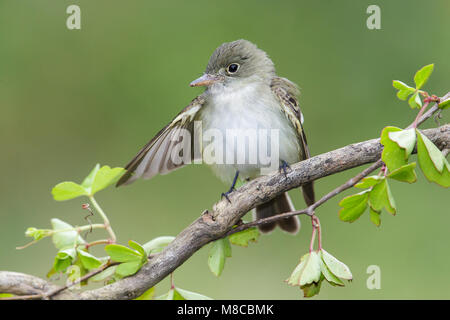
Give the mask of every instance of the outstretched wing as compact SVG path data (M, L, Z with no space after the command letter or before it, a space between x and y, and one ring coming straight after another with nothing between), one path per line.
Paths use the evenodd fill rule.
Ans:
M281 102L282 110L288 119L289 119L296 130L299 138L301 149L300 158L305 159L309 158L310 154L305 134L303 128L304 119L299 106L298 97L300 92L297 86L286 78L276 77L271 81L271 88L273 92ZM312 182L302 186L305 200L308 206L315 202L313 186Z
M166 174L187 164L192 160L192 152L188 155L181 155L175 162L172 157L173 152L179 152L177 146L185 137L186 129L189 133L190 141L184 141L192 144L193 134L193 120L196 114L204 104L205 98L201 95L197 97L187 106L166 126L140 150L138 154L124 167L127 171L118 182L116 186L125 184L129 184L139 178L149 179L159 173ZM186 152L184 148L181 152Z

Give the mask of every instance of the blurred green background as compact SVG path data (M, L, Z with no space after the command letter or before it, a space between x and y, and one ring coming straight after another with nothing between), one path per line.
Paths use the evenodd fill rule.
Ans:
M352 143L376 137L385 125L405 126L416 117L405 102L397 100L390 81L399 79L411 84L414 72L425 64L435 63L435 71L425 88L441 96L449 90L450 59L449 1L174 1L0 0L0 169L0 269L18 271L45 277L56 252L48 238L20 252L14 248L29 241L23 234L28 226L47 228L53 216L75 225L84 224L83 199L55 203L49 192L54 185L65 180L81 181L97 162L114 166L124 166L149 139L202 90L187 85L202 73L213 50L223 42L244 38L254 42L271 56L279 74L299 84L302 91L301 102L309 144L314 155ZM419 172L419 182L413 185L393 183L392 188L399 210L395 218L383 212L381 229L371 224L367 213L352 225L338 221L338 198L328 202L318 211L323 227L324 247L350 267L355 279L343 289L324 284L318 298L323 299L374 299L450 298L449 206L448 191L430 183ZM176 235L216 201L227 186L218 181L207 167L193 165L166 175L118 189L111 187L96 197L107 212L121 244L133 239L142 243L160 235ZM303 228L296 238L277 231L246 248L235 247L221 277L217 278L209 271L207 263L208 248L203 248L175 272L175 285L219 299L301 299L301 291L284 283L302 254L307 252L311 229L309 221L302 216ZM316 182L319 197L362 169L358 168ZM66 29L66 7L74 3L81 7L82 30ZM371 3L381 6L382 30L368 30L366 9ZM381 269L381 290L367 290L368 265L378 265ZM294 189L291 193L297 208L305 206L299 191ZM168 279L157 286L157 295L168 291ZM87 239L103 238L102 231L97 231ZM431 119L425 126L436 126Z

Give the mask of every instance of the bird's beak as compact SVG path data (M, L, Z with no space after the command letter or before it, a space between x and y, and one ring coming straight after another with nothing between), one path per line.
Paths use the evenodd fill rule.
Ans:
M219 80L220 80L218 76L216 76L208 74L204 74L204 75L197 79L191 82L190 85L191 87L204 86L208 86L213 84Z

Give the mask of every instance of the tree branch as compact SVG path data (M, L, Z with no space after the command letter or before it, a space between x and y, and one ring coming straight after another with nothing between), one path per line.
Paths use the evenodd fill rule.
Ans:
M179 234L162 252L152 257L146 265L136 274L101 288L78 293L70 291L33 276L15 272L0 271L0 293L11 293L23 296L18 298L26 299L35 298L44 298L53 292L52 299L134 299L162 280L177 268L202 247L210 242L223 237L230 233L231 228L249 211L255 207L274 198L282 193L312 181L353 168L370 163L376 162L360 174L367 174L381 165L380 156L383 148L378 139L373 139L357 143L313 157L293 165L286 176L282 173L274 173L251 181L229 195L231 203L226 200L222 200L215 204L211 211L205 210L201 216ZM438 128L422 131L441 150L448 149L450 145L450 125L446 124ZM315 208L343 190L353 185L357 177L329 193L315 204ZM420 122L428 118L438 109L434 106L423 115ZM308 212L308 208L288 214L299 214Z

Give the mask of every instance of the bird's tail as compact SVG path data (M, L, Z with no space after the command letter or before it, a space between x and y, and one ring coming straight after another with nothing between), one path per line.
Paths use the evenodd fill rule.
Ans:
M279 196L266 203L256 207L254 211L255 219L260 219L287 212L294 211L295 209L289 196L288 193L284 193ZM297 216L285 218L277 221L260 225L258 227L262 233L267 233L273 231L277 225L284 231L295 234L299 231L301 225ZM313 181L302 186L302 193L307 206L312 205L315 201Z
M260 219L265 218L282 213L293 211L294 209L291 199L287 193L284 193L279 196L275 198L268 202L256 207L254 211L255 219ZM295 234L299 231L300 227L300 222L297 216L293 216L273 222L260 225L258 227L262 233L267 233L273 231L277 225L284 231L290 233Z
M315 196L313 182L309 182L309 183L302 185L302 191L305 202L308 207L315 203Z

